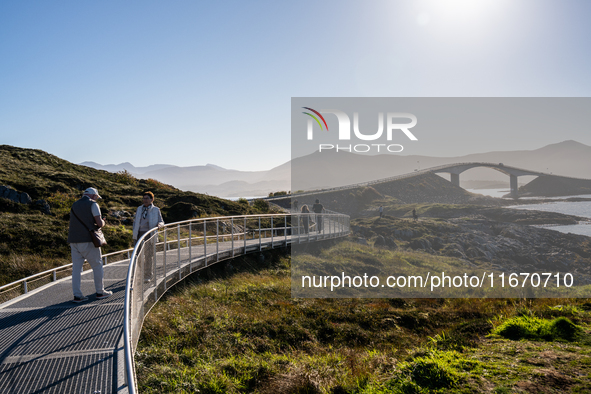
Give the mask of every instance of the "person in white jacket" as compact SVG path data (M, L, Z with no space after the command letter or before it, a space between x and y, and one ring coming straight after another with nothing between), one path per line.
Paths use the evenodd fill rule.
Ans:
M134 246L140 238L148 231L156 227L161 228L165 225L159 208L153 205L154 195L152 192L148 191L143 194L143 204L137 209L133 227L133 234Z

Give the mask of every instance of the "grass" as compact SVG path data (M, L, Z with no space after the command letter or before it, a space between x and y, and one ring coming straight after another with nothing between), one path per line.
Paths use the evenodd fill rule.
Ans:
M235 272L230 275L220 266L204 272L175 288L159 302L145 320L136 355L136 367L141 393L339 393L362 394L403 393L444 393L563 392L587 392L591 387L591 348L588 341L591 316L583 299L377 299L373 298L309 299L291 297L290 258L276 253L266 255L263 263L252 255L232 261ZM537 331L543 335L507 339L502 336L503 328L525 316L547 328ZM338 245L324 253L342 253ZM411 261L415 256L400 256Z
M559 340L572 341L582 333L582 329L567 318L565 317L559 317L552 320L544 319L534 316L517 316L505 321L494 330L493 333L508 339L516 340L523 339L539 340L554 341Z

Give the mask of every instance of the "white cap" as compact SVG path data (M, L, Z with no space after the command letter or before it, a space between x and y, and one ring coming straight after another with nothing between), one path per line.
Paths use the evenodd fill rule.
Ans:
M99 197L97 198L102 198L99 194L97 189L96 188L88 187L84 192L85 195L96 195Z

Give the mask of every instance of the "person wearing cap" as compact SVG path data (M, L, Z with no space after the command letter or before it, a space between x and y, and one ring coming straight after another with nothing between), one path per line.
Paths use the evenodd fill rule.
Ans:
M134 246L140 238L148 231L156 227L160 228L165 225L159 208L153 205L154 195L152 192L148 191L143 194L142 200L143 204L137 209L133 227L133 234Z
M71 250L73 267L72 276L72 285L74 297L73 302L78 303L88 300L81 290L81 273L85 259L89 263L93 271L96 299L101 299L109 297L113 293L104 289L102 257L100 247L95 247L88 229L94 229L103 227L106 223L101 217L100 209L96 201L101 198L96 188L89 187L83 192L83 196L72 205L67 242L70 244Z

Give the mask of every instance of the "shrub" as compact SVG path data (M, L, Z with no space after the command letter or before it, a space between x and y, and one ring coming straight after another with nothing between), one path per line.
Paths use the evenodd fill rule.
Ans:
M57 210L64 209L69 210L73 204L79 197L75 196L71 194L65 193L59 191L54 193L49 197L48 196L47 201L52 208Z
M171 185L165 184L157 180L150 178L145 181L147 184L149 188L161 190L166 190L173 191L178 190Z
M262 212L268 212L269 210L269 204L266 200L260 199L256 199L253 204L254 208Z
M542 319L534 316L519 316L507 320L496 328L493 333L508 339L515 340L523 339L552 341L557 340L561 340L574 341L582 329L571 322L568 318L560 317L553 320Z
M128 185L134 185L132 186L138 185L139 182L138 179L125 169L114 174L116 182Z

